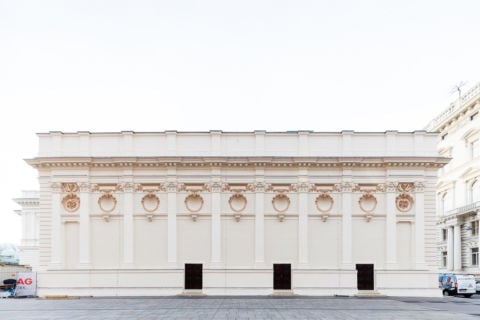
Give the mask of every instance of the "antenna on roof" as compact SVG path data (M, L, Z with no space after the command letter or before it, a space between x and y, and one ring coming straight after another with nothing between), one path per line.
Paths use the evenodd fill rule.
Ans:
M461 95L461 91L462 87L466 85L466 82L462 81L460 81L460 82L453 86L453 87L450 92L451 93L458 92L458 100L460 103Z

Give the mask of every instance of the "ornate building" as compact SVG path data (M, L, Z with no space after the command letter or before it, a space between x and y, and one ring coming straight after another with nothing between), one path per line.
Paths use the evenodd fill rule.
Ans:
M418 131L407 133L392 131L381 133L362 133L343 131L339 133L300 132L179 132L173 131L146 133L125 131L117 133L55 132L39 134L39 155L26 161L38 170L40 185L38 295L165 295L185 293L222 294L257 294L288 293L324 295L357 293L370 290L389 295L439 296L436 271L435 192L438 171L449 160L438 156L436 149L437 134Z
M439 256L439 264L441 271L458 271L480 275L479 254L480 235L479 230L480 201L480 82L460 98L457 102L453 103L428 125L427 130L440 132L438 147L441 156L452 158L451 162L439 171L439 181L437 186L438 212L438 225L439 233L437 241Z
M19 263L23 265L29 266L34 270L38 269L39 235L39 219L38 215L39 211L39 196L38 191L22 191L22 197L14 199L17 204L21 206L21 209L15 211L21 218L22 237L18 248L20 251Z

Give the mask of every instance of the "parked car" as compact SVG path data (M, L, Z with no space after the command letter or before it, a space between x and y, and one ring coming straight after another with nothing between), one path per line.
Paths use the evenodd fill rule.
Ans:
M476 293L479 294L480 294L480 280L477 280L476 283Z
M460 295L469 298L475 293L478 285L475 281L474 275L447 274L439 274L439 286L442 290L443 296Z

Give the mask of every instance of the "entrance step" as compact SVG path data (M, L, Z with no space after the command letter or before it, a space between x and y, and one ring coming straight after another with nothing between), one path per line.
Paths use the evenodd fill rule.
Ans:
M272 296L294 296L294 294L293 290L274 290L272 294Z
M196 296L194 297L206 296L206 294L201 290L195 290L191 289L193 290L185 290L179 295L184 296Z
M359 290L357 294L354 296L361 297L384 297L387 296L377 291L373 290Z

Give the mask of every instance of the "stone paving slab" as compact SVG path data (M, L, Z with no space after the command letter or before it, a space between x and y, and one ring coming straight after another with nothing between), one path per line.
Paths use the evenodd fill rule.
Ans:
M473 314L480 314L480 299L435 298L374 298L296 297L283 298L269 297L161 297L157 298L87 298L64 300L19 299L0 299L0 319L11 320L54 320L65 319L69 320L126 319L143 319L147 320L160 319L197 319L201 320L214 319L237 319L241 320L254 319L283 319L362 320L368 319L377 320L392 319L399 320L406 319L465 320L480 319Z

